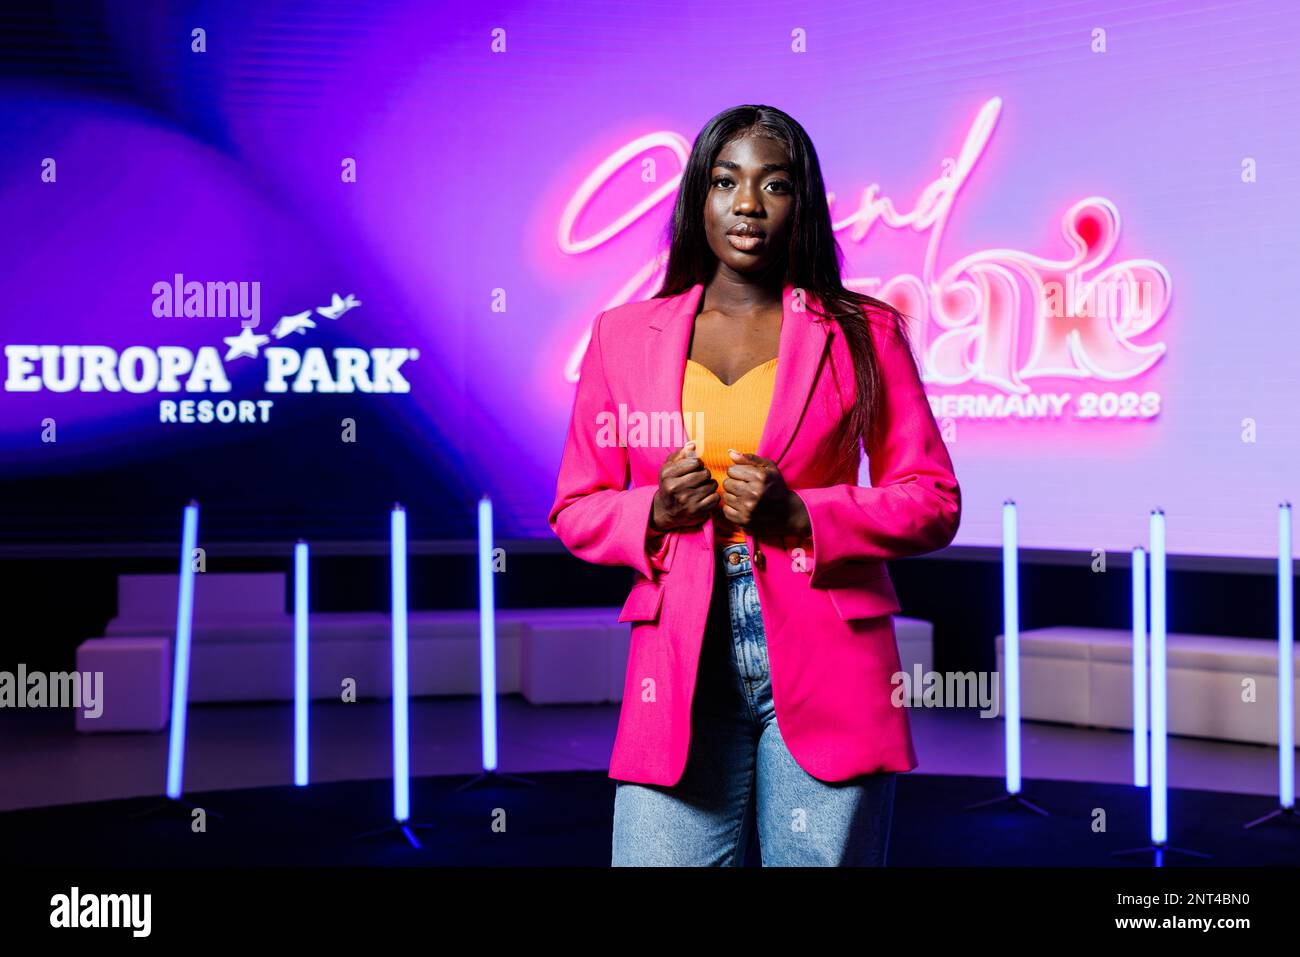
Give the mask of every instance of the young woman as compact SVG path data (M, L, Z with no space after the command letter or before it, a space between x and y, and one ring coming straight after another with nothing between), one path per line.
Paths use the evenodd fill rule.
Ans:
M803 127L779 109L749 104L713 117L694 143L676 200L665 281L657 296L600 313L585 355L549 523L572 553L590 562L631 566L639 573L618 619L633 626L621 714L609 773L616 783L612 858L615 865L741 865L755 825L764 865L882 865L887 851L896 773L916 767L908 720L893 679L900 669L892 616L900 608L883 561L937 550L954 539L960 520L960 489L921 384L899 312L882 301L844 289L818 157ZM857 485L862 450L868 455L871 488Z

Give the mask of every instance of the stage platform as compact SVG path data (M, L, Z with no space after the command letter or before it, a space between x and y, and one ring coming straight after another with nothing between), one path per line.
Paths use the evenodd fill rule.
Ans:
M216 791L189 795L188 799L221 817L208 816L207 833L193 833L186 817L132 817L160 802L153 797L0 813L0 844L7 859L29 866L124 867L321 866L609 866L614 783L599 770L528 774L534 785L493 785L457 790L470 776L416 778L411 784L412 820L429 824L418 850L395 838L356 840L354 836L390 821L391 788L378 780ZM963 811L965 806L1000 793L1000 781L991 778L912 774L900 776L889 856L890 866L1035 866L1150 867L1150 856L1114 857L1111 852L1146 844L1147 793L1128 786L1026 779L1024 792L1051 814L1047 817L1008 804ZM1241 824L1270 809L1268 800L1246 795L1174 789L1170 790L1171 844L1213 854L1211 860L1170 855L1165 866L1293 866L1300 857L1300 829L1294 821L1242 831ZM1091 824L1098 809L1106 811L1107 831L1096 834ZM493 831L493 818L504 810L506 832ZM759 864L757 844L751 843L746 865Z
M161 794L167 769L167 732L77 734L67 711L0 709L0 811ZM287 703L230 703L192 706L188 719L185 789L194 792L274 786L293 782L292 705ZM518 773L607 769L618 722L618 705L531 705L516 693L499 697L499 753L502 770ZM311 708L311 781L330 782L387 778L391 772L391 704L385 700L363 700L355 703L317 702ZM1035 778L1120 784L1132 782L1132 738L1129 732L1028 721L1022 725L1022 773ZM910 715L921 774L998 777L1003 771L1004 725L1000 719L981 718L976 710L912 708ZM1169 742L1169 786L1267 796L1277 794L1277 749L1264 745L1171 736ZM476 696L413 698L410 703L412 775L427 777L474 773L480 766L480 706Z
M395 844L352 842L353 834L385 824L391 816L389 702L319 704L312 709L312 786L292 787L292 708L286 704L203 705L191 708L186 765L186 797L224 816L210 819L208 834L191 835L184 821L135 820L130 815L159 802L166 773L166 733L75 734L68 712L0 712L0 857L25 864L103 865L332 864L607 865L614 787L606 767L617 723L617 706L532 706L514 694L500 699L501 770L537 781L533 787L456 791L479 767L477 698L423 698L412 700L412 817L435 825L422 852ZM1053 813L1050 818L1002 806L962 812L963 806L1001 794L1003 723L971 711L913 709L911 715L921 768L901 776L889 863L901 865L987 864L1135 866L1137 859L1112 860L1109 851L1146 844L1148 793L1133 788L1130 734L1033 722L1023 724L1024 794ZM1270 824L1244 832L1240 826L1275 807L1276 748L1174 737L1170 739L1170 843L1214 854L1215 865L1293 865L1300 860L1300 827ZM507 809L508 835L494 835L488 827L490 810L498 806ZM1106 833L1092 832L1095 810L1106 812Z

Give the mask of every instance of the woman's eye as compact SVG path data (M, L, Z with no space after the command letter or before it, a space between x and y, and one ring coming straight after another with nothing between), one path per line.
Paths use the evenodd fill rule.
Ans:
M777 187L776 191L784 193L792 191L793 187L790 182L783 180L774 180L765 185L769 187ZM713 179L711 184L715 187L724 187L733 185L733 181L729 177L721 176Z

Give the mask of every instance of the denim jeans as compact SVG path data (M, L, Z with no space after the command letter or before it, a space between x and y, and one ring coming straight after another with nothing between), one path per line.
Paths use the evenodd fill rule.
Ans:
M765 634L746 543L721 549L694 695L690 751L682 779L673 787L616 781L612 862L614 866L742 866L753 826L757 826L763 866L884 866L887 853L896 778L894 771L869 774L844 782L826 783L803 771L786 748L774 713Z

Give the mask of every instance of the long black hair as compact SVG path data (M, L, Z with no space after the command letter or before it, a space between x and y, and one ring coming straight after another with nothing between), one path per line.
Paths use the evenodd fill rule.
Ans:
M664 283L654 299L679 295L698 283L707 284L715 274L718 262L708 244L704 230L703 211L711 181L710 172L721 149L732 140L748 134L767 136L782 144L789 153L795 200L788 244L783 263L785 282L810 294L818 305L806 303L811 312L823 320L834 319L843 331L852 356L857 397L844 429L843 456L856 464L862 440L870 448L869 432L881 407L883 383L868 321L884 323L886 333L898 335L907 343L902 314L885 301L844 288L841 276L843 254L833 234L825 187L815 148L802 126L785 112L767 105L741 105L713 116L696 138L683 173L669 229L669 253Z

